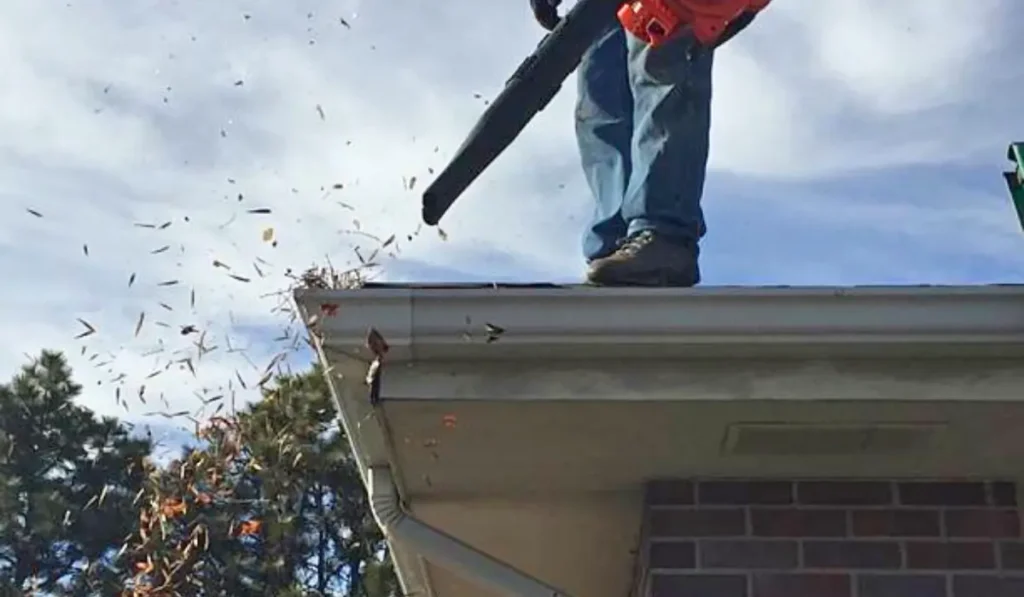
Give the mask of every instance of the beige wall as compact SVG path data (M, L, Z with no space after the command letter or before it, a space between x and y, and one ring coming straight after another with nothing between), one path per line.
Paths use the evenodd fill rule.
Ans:
M601 493L546 500L510 502L476 500L456 501L418 501L413 513L425 522L433 525L575 597L625 597L633 583L635 555L638 549L642 508L642 491ZM429 573L436 594L445 597L481 597L485 592L471 582L436 567L429 567Z

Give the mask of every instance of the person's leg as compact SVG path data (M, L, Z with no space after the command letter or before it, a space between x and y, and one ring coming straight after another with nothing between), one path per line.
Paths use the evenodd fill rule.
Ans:
M630 81L635 104L635 118L633 144L634 167L629 187L624 198L623 215L628 222L630 235L646 230L695 243L706 233L701 205L709 147L713 52L699 47L684 35L663 47L653 49L634 39L629 41Z
M593 216L583 238L584 257L589 261L608 256L615 251L618 242L626 236L627 225L620 212L631 172L630 158L633 126L633 104L629 85L627 45L623 29L616 25L597 41L584 56L578 70L578 97L575 114L577 142L585 176L595 201Z
M630 84L634 105L634 129L631 149L632 173L622 204L622 213L632 242L625 244L617 254L593 265L590 276L593 282L609 284L666 285L690 286L699 282L700 277L697 265L698 242L706 231L701 204L708 155L713 51L701 48L688 36L682 36L658 48L651 48L629 35L628 48Z

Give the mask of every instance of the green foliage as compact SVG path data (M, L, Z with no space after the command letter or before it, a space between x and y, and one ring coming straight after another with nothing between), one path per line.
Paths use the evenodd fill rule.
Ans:
M279 377L265 399L240 417L241 423L247 428L252 457L264 467L258 474L263 500L265 520L271 521L265 541L270 563L284 563L284 569L293 570L305 585L322 595L337 591L343 580L353 595L381 595L368 590L394 589L394 585L388 585L387 569L377 561L384 546L383 537L372 517L367 497L347 440L339 428L323 372L316 369L308 374ZM368 579L377 586L367 586Z
M344 434L339 429L322 370L279 377L261 401L230 417L214 417L196 430L199 447L188 447L168 466L158 467L149 460L152 444L130 437L126 426L111 418L99 418L75 402L81 393L63 356L46 351L0 388L0 597L21 595L34 586L40 594L82 597L129 595L200 597L275 595L281 597L393 597L399 590L383 538L372 517L366 495Z
M322 370L316 369L307 374L278 377L260 402L231 417L215 417L196 431L203 448L188 448L167 468L151 470L144 494L139 533L127 553L139 570L135 585L153 594L206 595L347 595L367 597L386 597L397 594L397 585L389 560L384 556L385 542L371 515L368 500L345 436L340 432Z
M81 391L62 355L45 351L4 385L0 385L0 556L0 585L12 590L24 590L31 585L46 593L61 591L75 595L115 590L122 572L110 560L111 554L132 529L132 497L141 487L141 461L152 449L148 442L130 438L126 429L112 418L98 419L88 410L73 403Z

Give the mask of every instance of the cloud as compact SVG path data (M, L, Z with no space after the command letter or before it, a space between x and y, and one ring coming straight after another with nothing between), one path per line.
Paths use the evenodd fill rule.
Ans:
M1013 34L1010 27L1012 5L1005 1L982 0L976 3L917 0L896 3L874 0L823 3L810 0L776 2L735 46L724 49L719 59L713 139L716 147L715 166L725 171L766 176L812 178L849 171L918 164L939 164L982 159L999 154L1006 143L1004 121L1013 113L1012 99L1024 84L1021 72L1013 73Z
M580 276L579 237L590 210L572 135L573 81L471 188L441 224L448 239L419 226L419 191L462 141L485 105L543 34L531 20L525 0L490 3L485 12L469 0L427 4L412 0L279 3L262 0L68 3L59 7L29 0L8 0L0 26L0 67L6 76L0 107L0 275L4 281L0 326L12 339L0 351L0 371L13 371L25 356L45 347L67 350L87 387L86 404L110 414L126 414L113 398L115 384L131 399L143 384L158 404L161 391L173 410L195 407L200 394L251 387L269 361L294 340L274 341L288 324L275 293L292 282L288 274L330 259L337 268L356 267L392 234L396 241L379 255L383 280L570 281ZM1010 0L780 1L717 56L712 161L706 204L711 232L704 248L707 283L743 284L958 283L1018 280L1024 271L1021 235L999 177L1005 150L1024 87L1017 60ZM181 360L199 338L180 329L192 324L220 349L205 356L194 377ZM96 325L97 333L79 343L77 317ZM133 401L130 419L150 408ZM278 246L262 240L270 227Z

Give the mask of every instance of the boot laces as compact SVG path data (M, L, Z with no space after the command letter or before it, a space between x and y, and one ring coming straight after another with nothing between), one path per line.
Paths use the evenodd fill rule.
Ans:
M621 255L626 256L631 256L635 255L654 240L654 234L649 231L642 231L619 241L619 245L616 252Z

